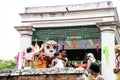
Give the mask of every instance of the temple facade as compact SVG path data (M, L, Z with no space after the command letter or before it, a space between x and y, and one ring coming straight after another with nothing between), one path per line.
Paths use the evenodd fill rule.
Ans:
M112 2L110 1L104 1L106 2L102 2L88 3L82 4L64 5L48 6L28 7L25 8L25 12L21 13L20 12L21 19L22 17L21 25L19 26L15 26L15 29L20 33L21 37L20 49L21 51L32 45L32 44L37 38L37 41L40 43L50 39L57 40L61 45L64 40L64 42L66 51L67 50L74 50L91 49L96 49L96 45L99 45L99 49L100 51L96 54L100 54L101 60L102 75L105 77L105 80L115 80L115 75L113 72L114 65L115 61L115 54L114 47L115 45L120 43L120 27L118 15L116 7L114 7ZM75 49L72 45L74 40L76 40L76 44L77 42ZM85 48L84 44L85 46L84 42L88 43L87 44L86 48Z

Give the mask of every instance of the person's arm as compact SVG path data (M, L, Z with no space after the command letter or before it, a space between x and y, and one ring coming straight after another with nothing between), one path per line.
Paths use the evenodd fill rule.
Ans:
M40 49L39 49L37 53L42 52L40 51L44 50L45 44L42 44Z
M56 59L52 60L51 66L50 67L56 66L55 65L57 62L54 60Z
M50 67L53 67L54 65L54 61L53 59Z
M33 51L34 55L39 55L42 50L44 50L44 46L46 45L42 44L41 48L37 51Z
M90 61L92 60L88 60L87 63L87 67L86 69L89 73L89 68L92 62Z

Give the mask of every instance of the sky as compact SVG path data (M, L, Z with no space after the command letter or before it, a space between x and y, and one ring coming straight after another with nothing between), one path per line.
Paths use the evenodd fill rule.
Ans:
M14 56L19 52L20 48L20 35L18 31L13 27L18 26L22 25L21 24L21 20L22 20L19 14L19 13L23 13L25 8L25 7L42 6L48 6L57 5L74 4L79 4L86 3L95 2L108 1L106 0L0 0L0 29L1 27L0 32L0 59L7 60L14 60ZM116 7L117 7L118 15L120 15L120 10L118 6L120 4L120 0L108 0L113 2L113 6Z

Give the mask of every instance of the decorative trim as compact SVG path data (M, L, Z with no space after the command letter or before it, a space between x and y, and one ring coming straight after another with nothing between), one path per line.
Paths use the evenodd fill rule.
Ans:
M21 36L33 36L30 34L21 34Z
M61 19L49 20L35 20L25 21L21 21L22 23L33 22L42 22L53 21L57 21L70 20L79 20L88 19L101 18L106 18L113 17L115 20L115 17L113 16L104 16L100 17L94 17L82 18L77 18L65 19Z
M79 12L92 11L100 10L104 10L108 9L106 10L110 9L108 10L113 9L113 10L117 8L115 7L110 7L108 8L102 8L90 9L78 10L72 10L66 11L68 10L64 11L59 11L51 12L53 11L49 12L35 12L27 13L29 12L25 13L20 13L18 14L22 15L35 14L46 14L57 13L61 13L74 12Z
M33 31L31 32L35 31L35 28L32 26L15 26L14 28L18 31Z
M118 21L111 21L107 22L99 22L95 24L99 27L111 26L116 25L117 25Z
M20 28L25 27L23 28L29 27L33 28L33 26L15 26L15 28Z
M101 32L108 31L112 32L111 31L113 32L115 30L111 29L103 29L105 30L101 30Z

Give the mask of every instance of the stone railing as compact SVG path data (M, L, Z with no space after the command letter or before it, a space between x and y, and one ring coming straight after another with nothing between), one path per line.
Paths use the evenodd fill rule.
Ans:
M1 72L0 75L0 80L86 80L86 77L85 76L87 72L85 72L87 71L81 68L75 68L77 69L73 68L57 68L55 69L47 68L45 69L28 69L14 70L6 70Z

